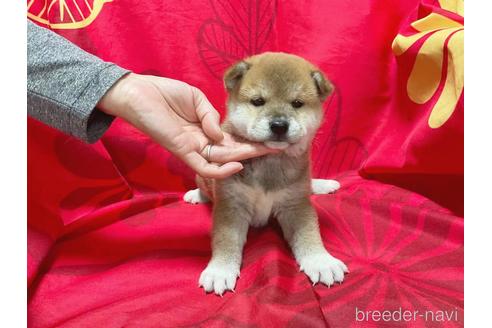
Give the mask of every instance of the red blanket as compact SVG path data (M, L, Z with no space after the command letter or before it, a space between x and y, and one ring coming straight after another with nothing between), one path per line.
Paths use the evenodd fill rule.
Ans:
M152 74L183 80L202 89L219 111L224 112L225 95L220 77L227 66L243 57L268 50L295 53L317 64L335 84L337 90L325 103L326 118L313 144L313 176L340 180L342 187L335 195L313 196L326 248L351 268L343 284L332 287L312 286L306 276L300 272L276 224L249 232L241 274L235 294L207 295L198 286L198 278L210 256L210 206L184 204L182 194L195 185L193 171L125 122L116 120L104 137L94 145L86 145L30 119L28 123L28 319L31 327L284 327L319 327L462 327L463 319L463 86L460 80L460 42L463 32L462 1L317 0L306 3L270 0L228 1L92 0L52 1L30 0L28 17L60 34L97 56L139 73ZM388 310L392 318L373 315Z

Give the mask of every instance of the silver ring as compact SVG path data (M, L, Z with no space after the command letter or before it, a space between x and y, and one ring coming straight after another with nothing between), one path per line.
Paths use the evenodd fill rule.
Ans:
M210 144L206 146L207 150L206 148L206 157L207 161L209 161L210 163L211 159L211 150L213 145L211 144Z

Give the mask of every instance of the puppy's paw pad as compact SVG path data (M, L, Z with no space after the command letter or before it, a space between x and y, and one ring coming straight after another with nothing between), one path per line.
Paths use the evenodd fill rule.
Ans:
M197 189L191 190L185 193L184 197L183 195L183 200L188 203L193 204L203 203L207 203L209 200L200 190L198 187Z
M312 179L311 183L312 193L315 194L327 194L332 193L339 189L340 188L340 184L339 182L335 180L323 179Z
M343 262L327 253L311 255L304 257L300 262L301 271L303 271L310 279L314 285L319 282L320 282L330 287L335 281L340 283L343 281L345 273L348 273L348 268Z
M239 275L239 267L233 264L224 264L210 263L207 267L201 274L199 280L199 286L204 288L206 292L213 292L218 295L222 296L223 293L228 290L234 291L235 286L237 278Z

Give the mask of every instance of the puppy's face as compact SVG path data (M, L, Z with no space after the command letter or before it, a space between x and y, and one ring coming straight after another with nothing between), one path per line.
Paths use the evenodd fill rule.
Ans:
M232 126L234 133L248 140L263 143L270 148L285 149L300 144L309 144L322 120L322 103L333 89L331 84L315 66L297 56L281 53L263 53L249 58L236 64L227 71L224 78L225 84L229 94L228 103L228 121Z

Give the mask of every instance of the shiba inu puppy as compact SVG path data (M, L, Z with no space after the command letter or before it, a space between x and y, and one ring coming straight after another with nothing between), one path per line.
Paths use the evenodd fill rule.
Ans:
M299 265L314 284L320 282L328 286L343 281L347 268L343 262L333 256L325 249L320 235L317 215L310 201L310 193L321 194L333 192L339 188L339 182L332 180L311 179L310 166L310 149L311 141L322 121L322 103L333 90L332 84L326 79L319 69L300 57L283 53L266 53L250 57L229 68L224 77L225 86L228 92L227 116L221 128L240 139L263 143L269 147L283 150L281 152L243 161L244 170L224 180L207 179L197 176L198 189L189 191L184 197L185 201L193 203L213 201L212 257L199 279L199 285L207 291L221 295L227 290L233 290L240 272L242 253L249 226L259 227L266 224L271 216L277 219Z

